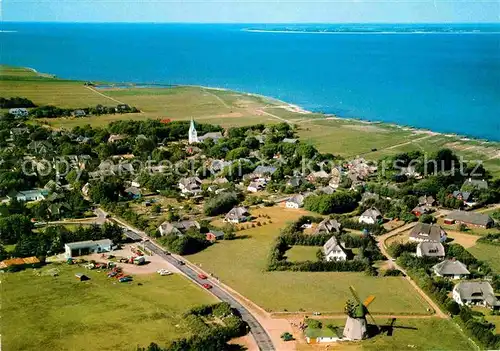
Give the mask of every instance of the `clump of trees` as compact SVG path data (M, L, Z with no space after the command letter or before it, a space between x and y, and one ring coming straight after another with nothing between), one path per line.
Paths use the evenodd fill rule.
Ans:
M190 331L191 336L186 338L181 338L168 343L165 347L161 347L154 343L145 348L138 348L137 351L178 351L182 350L187 351L203 350L212 351L222 351L230 349L227 342L232 339L246 334L249 329L247 325L241 318L236 310L232 309L228 303L224 302L212 305L205 305L193 308L183 316L183 322ZM212 323L206 322L217 318L218 323Z
M233 207L239 203L239 198L237 194L233 192L223 192L207 200L204 205L204 211L206 215L213 216L222 214L227 212L233 208Z
M0 97L0 108L27 108L36 107L36 105L30 100L26 98L20 97L16 97L6 98Z
M322 214L343 213L353 211L357 207L357 203L359 199L357 194L349 192L339 191L329 195L325 194L321 195L312 195L307 197L304 202L304 208L310 211L315 212Z

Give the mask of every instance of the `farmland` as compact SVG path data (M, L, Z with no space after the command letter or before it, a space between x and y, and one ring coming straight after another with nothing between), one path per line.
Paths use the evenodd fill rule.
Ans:
M348 342L340 344L342 350L401 350L405 349L424 350L474 350L473 345L461 334L456 325L448 320L434 318L424 319L408 319L400 318L395 321L392 337L386 334L378 335L361 343L350 343ZM342 328L346 319L322 319L321 322L325 325L331 324ZM302 344L298 350L304 351L317 349L312 346ZM388 323L387 319L377 319L377 323L384 324ZM439 335L439 337L429 337L429 335ZM398 326L405 327L405 329L397 328Z
M253 216L264 214L271 216L272 223L260 227L243 230L237 233L243 238L227 241L221 241L201 252L187 257L193 263L200 264L204 270L215 274L225 283L266 310L275 312L304 310L343 313L345 301L351 296L348 287L353 284L361 295L375 294L377 297L371 308L376 313L413 314L426 314L428 306L419 296L405 279L400 277L369 277L362 273L334 272L265 272L266 262L273 239L279 234L279 230L288 222L295 220L308 212L273 207L250 210ZM318 249L314 247L314 255Z
M134 276L134 282L121 284L106 278L105 273L94 271L86 271L82 267L52 264L41 269L41 272L56 266L60 271L59 276L37 276L31 269L13 274L7 273L2 275L2 343L6 350L129 350L137 345L145 346L154 341L161 345L175 338L187 336L188 332L182 324L181 315L193 306L217 302L215 298L179 275L164 277L157 275ZM74 273L85 272L91 279L86 282L80 282L75 278Z

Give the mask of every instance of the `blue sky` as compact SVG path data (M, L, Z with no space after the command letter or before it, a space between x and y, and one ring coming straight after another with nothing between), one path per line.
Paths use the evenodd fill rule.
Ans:
M201 22L272 23L323 22L321 23L378 22L392 23L401 22L500 22L500 0L322 0L305 1L301 0L139 0L0 0L3 21L54 21L77 22Z

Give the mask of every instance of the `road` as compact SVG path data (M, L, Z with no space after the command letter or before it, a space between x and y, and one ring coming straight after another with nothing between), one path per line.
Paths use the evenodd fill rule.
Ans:
M388 238L401 233L410 229L414 227L418 223L414 222L405 225L394 230L381 236L377 237L377 244L381 252L390 260L393 267L401 271L405 274L405 277L408 281L427 303L433 308L435 312L437 317L442 318L448 318L448 315L444 313L436 303L425 293L407 273L405 270L396 263L388 252L386 247L385 242Z
M244 306L226 290L219 285L215 279L200 279L197 272L187 264L184 261L180 256L166 254L163 248L151 241L144 241L143 246L160 257L172 265L195 283L199 285L209 282L212 286L210 292L222 301L228 303L239 312L243 320L247 323L254 338L260 350L265 351L273 351L275 348L269 335L255 317L250 313L248 309ZM147 238L146 234L130 226L124 222L116 218L109 218L109 220L125 228L125 235L135 240Z

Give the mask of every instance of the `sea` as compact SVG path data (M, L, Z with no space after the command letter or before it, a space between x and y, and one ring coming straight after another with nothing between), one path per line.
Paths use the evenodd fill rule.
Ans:
M363 120L385 122L478 138L500 141L500 24L453 24L405 25L383 24L289 24L285 25L247 24L63 23L26 23L4 22L0 24L0 63L28 67L63 78L99 81L170 85L198 85L224 88L270 96L299 106L307 110Z

